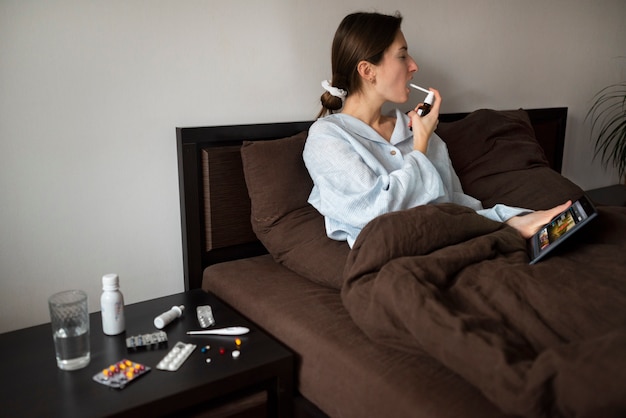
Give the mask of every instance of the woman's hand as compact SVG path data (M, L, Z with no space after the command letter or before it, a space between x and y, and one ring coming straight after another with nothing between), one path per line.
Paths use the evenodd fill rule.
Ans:
M571 201L567 201L566 203L547 210L533 212L525 215L512 217L506 223L514 228L526 239L531 237L542 227L550 222L554 218L571 206Z
M409 127L412 127L414 138L414 150L417 150L423 153L426 153L429 139L435 130L438 124L438 120L441 102L441 98L440 94L436 89L430 88L429 90L433 92L435 98L430 111L426 116L419 116L416 111L425 103L420 103L415 109L408 112L408 116L410 117Z

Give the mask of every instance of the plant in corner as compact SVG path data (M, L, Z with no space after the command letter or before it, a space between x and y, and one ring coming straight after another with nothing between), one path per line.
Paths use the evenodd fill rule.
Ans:
M595 143L594 152L594 158L600 156L604 167L611 165L617 169L621 180L626 181L624 175L626 172L626 81L608 86L600 91L595 95L593 104L589 110L586 117L591 119L591 136Z

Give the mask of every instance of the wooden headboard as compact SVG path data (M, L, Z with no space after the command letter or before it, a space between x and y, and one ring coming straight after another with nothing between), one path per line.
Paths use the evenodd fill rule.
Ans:
M265 249L253 233L250 221L250 203L244 177L240 151L243 141L258 141L285 138L307 130L313 121L202 127L176 128L183 252L185 290L201 288L203 268L215 263L267 253ZM551 167L556 171L561 172L567 114L567 108L527 109L538 141L543 148ZM465 117L468 113L440 114L440 122L451 122Z

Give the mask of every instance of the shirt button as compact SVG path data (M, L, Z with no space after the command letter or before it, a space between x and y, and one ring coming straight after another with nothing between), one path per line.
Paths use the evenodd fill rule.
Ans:
M393 150L389 153L393 156L394 155L396 155L396 151L394 150Z

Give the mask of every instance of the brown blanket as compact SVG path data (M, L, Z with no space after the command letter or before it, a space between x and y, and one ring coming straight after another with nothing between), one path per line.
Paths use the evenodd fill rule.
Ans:
M385 215L374 220L360 234L347 262L342 296L346 307L355 321L372 340L412 352L426 352L474 385L506 413L527 416L626 416L626 208L601 207L599 218L543 261L533 266L528 265L524 240L510 227L487 219L465 208L450 204L425 206Z

